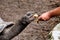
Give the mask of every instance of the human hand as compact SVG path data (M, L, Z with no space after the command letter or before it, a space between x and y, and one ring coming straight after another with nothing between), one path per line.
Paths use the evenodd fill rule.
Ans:
M43 13L40 17L39 15L39 20L47 20L51 18L51 16L49 12L45 12L47 13Z

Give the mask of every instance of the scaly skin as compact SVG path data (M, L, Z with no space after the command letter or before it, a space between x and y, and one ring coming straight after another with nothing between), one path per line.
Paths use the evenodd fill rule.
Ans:
M3 34L0 36L0 40L10 40L14 37L18 35L20 33L26 28L28 24L32 22L34 19L32 16L33 16L33 12L29 12L25 15L23 16L25 17L23 17L17 21L16 22L12 27L7 33L4 33L6 31L3 31Z

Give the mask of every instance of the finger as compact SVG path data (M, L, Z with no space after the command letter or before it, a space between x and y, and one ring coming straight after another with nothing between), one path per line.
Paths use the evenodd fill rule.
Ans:
M43 21L45 20L40 16L38 19L38 20Z

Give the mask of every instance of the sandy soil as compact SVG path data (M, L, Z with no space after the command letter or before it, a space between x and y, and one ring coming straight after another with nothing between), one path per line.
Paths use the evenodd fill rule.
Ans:
M41 14L45 12L55 8L59 6L60 6L60 0L0 0L0 17L6 21L15 21L20 18L25 14L26 14L26 12L30 11L34 11L38 14ZM24 31L14 38L11 40L48 40L48 34L53 28L56 24L60 22L60 17L54 17L49 20L47 21L41 21L37 24L36 22L33 22L26 27Z

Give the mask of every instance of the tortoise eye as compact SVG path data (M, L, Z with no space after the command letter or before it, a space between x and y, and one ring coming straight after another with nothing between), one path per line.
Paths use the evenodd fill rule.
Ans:
M32 13L28 13L27 16L30 16L31 14Z

